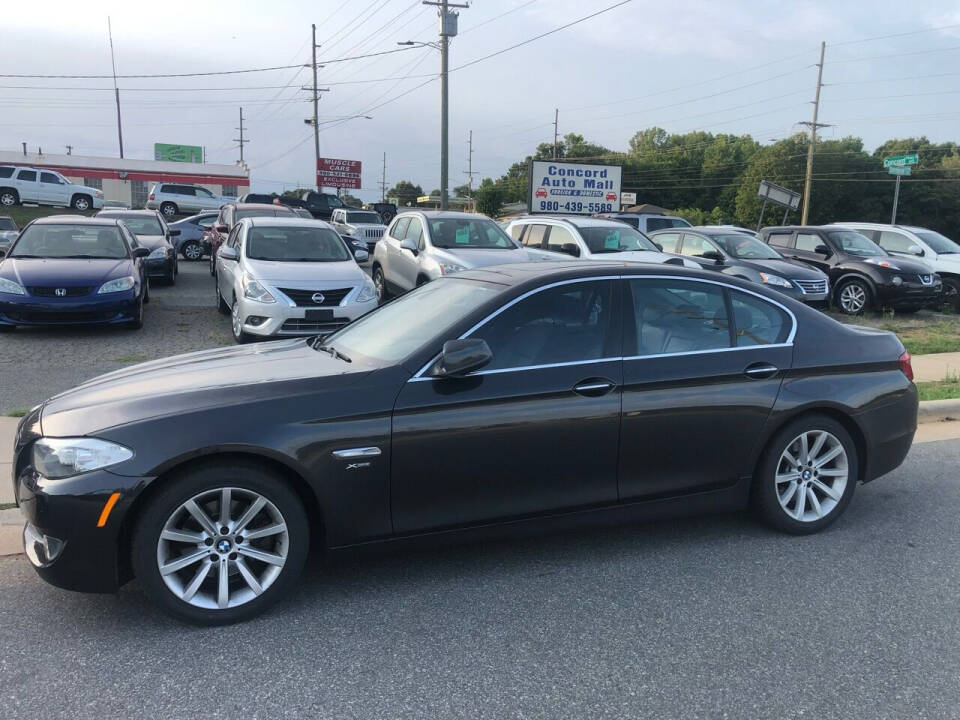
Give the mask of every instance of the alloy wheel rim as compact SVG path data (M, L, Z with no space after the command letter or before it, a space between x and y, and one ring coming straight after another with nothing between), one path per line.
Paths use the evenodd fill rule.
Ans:
M0 198L0 203L5 206L11 206L15 204L15 198L12 193L4 193Z
M848 456L843 445L836 436L824 430L810 430L798 435L783 451L777 465L775 477L775 487L779 503L784 512L795 521L808 523L821 520L834 511L844 494L849 478Z
M850 312L858 312L863 309L866 303L866 292L859 284L852 283L845 286L841 291L840 299L841 305L844 309Z
M83 199L78 199L75 204L76 209L80 210L84 210L88 209L89 205L87 201Z
M162 579L174 596L195 607L206 609L228 609L248 603L266 591L280 576L289 552L289 532L282 514L270 500L251 490L225 486L205 491L194 496L179 506L166 521L157 544L157 564Z
M241 321L240 319L238 303L235 301L231 311L231 318L233 331L236 338L241 337L242 327Z
M384 281L383 277L382 272L378 270L374 276L374 281L378 300L383 300L384 296Z
M198 260L200 256L199 246L194 243L189 243L184 249L184 253L189 260Z

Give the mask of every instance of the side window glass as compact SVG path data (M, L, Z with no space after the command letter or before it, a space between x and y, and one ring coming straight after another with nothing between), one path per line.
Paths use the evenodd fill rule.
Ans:
M618 327L619 321L614 317L613 281L606 280L572 283L550 288L536 293L509 307L473 333L473 337L483 338L492 349L493 359L485 370L526 367L559 363L596 360L619 355Z
M661 233L650 239L662 246L664 253L676 253L680 237L680 233Z
M57 185L62 184L59 178L55 175L51 173L47 172L41 172L40 182L44 183L57 184Z
M666 218L647 218L647 232L652 232L658 230L675 226L671 220Z
M920 248L911 239L901 233L890 231L880 231L878 244L884 249L891 252L896 252L912 254L916 254L916 248ZM910 247L914 247L912 252Z
M547 249L557 252L562 252L563 245L575 244L579 247L573 234L565 227L553 225L550 230L547 241L548 242Z
M197 196L209 199L214 198L213 193L206 189L198 187L199 188L192 188Z
M231 231L229 235L226 243L228 247L237 247L238 238L241 226L237 225Z
M391 230L390 236L398 240L402 240L404 237L408 226L410 222L410 218L401 218L396 222Z
M509 233L511 237L514 241L518 243L522 241L523 232L527 225L518 224L511 227Z
M786 248L790 247L790 243L791 235L788 233L770 233L768 243L773 246Z
M685 256L702 256L704 252L715 251L715 249L706 238L696 235L688 234L684 234L681 254Z
M624 349L627 356L649 356L724 349L731 347L730 327L722 287L713 284L678 280L629 280L636 325L636 347Z
M786 313L771 304L753 296L731 290L731 302L734 318L736 347L745 347L781 343L785 342L791 328L792 324Z
M523 241L526 247L543 248L544 240L546 234L547 226L538 224L534 225L529 225Z
M819 235L808 233L798 233L796 239L796 243L795 247L797 250L815 253L818 246L825 244Z

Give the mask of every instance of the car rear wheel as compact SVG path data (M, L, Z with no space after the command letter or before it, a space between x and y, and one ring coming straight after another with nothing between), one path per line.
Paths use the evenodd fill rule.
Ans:
M871 308L872 304L872 292L866 281L859 279L853 279L843 282L836 290L836 302L842 312L849 315L858 315Z
M373 272L373 281L376 289L376 293L378 304L382 304L388 301L390 298L382 268L379 265L374 267Z
M202 249L199 242L195 241L189 241L181 247L181 253L184 258L189 261L200 261L202 258Z
M858 457L856 447L846 429L834 419L820 415L809 415L790 423L772 439L763 456L754 479L753 498L760 515L770 524L779 529L792 534L810 534L823 529L834 522L844 511L852 498L857 480Z
M0 190L0 206L9 207L19 204L19 197L15 190L8 189Z
M161 204L160 210L162 214L167 217L171 217L178 214L178 207L174 203L170 202L165 202Z
M132 552L134 570L150 599L166 612L186 622L204 625L224 625L253 617L290 592L306 560L309 543L309 530L306 512L296 493L279 477L255 465L232 463L202 467L188 472L169 482L149 503L136 524Z

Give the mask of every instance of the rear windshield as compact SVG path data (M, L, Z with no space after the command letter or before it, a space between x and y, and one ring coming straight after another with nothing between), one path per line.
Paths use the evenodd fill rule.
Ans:
M110 213L112 214L103 214L102 217L106 217L122 219L131 231L136 235L157 236L164 234L163 230L158 219L154 216L127 215Z
M238 220L251 217L267 217L288 216L292 213L289 209L283 206L277 206L276 208L264 209L249 209L237 210L235 217Z
M9 253L9 257L20 258L50 258L119 259L128 257L127 247L116 226L65 225L31 225L23 231Z
M431 218L429 222L430 234L434 246L446 249L464 249L474 248L497 249L515 249L516 245L493 220L486 218Z

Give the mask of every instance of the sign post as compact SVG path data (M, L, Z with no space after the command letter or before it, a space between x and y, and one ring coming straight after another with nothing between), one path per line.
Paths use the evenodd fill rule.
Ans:
M531 213L559 213L591 215L598 212L608 212L620 210L622 166L589 164L548 160L544 161L531 161L530 172L530 185L528 206Z
M888 157L884 159L884 167L888 169L888 173L896 176L895 188L895 192L891 217L891 225L896 224L901 178L903 176L910 176L911 172L911 166L918 164L918 153L913 153L908 155Z

